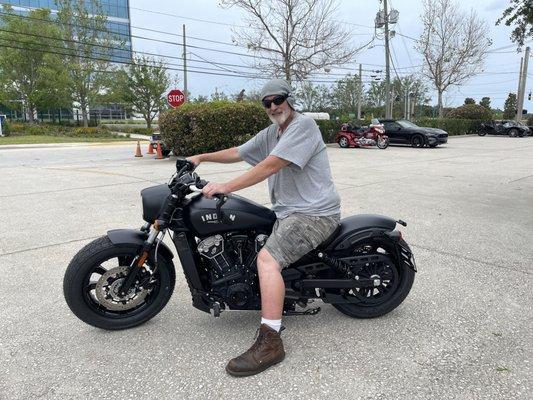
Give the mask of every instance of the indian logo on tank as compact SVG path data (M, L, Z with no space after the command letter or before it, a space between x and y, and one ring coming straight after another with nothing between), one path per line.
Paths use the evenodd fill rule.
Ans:
M215 213L211 213L209 214L205 214L201 216L202 221L208 223L218 223L218 215Z
M216 223L223 222L218 219L218 215L215 213L208 213L210 214L205 214L201 216L202 221L206 223ZM236 218L236 215L234 214L229 214L228 218L233 222Z

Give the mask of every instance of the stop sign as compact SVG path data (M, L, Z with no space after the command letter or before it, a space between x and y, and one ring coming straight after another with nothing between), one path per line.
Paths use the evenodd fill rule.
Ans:
M178 89L174 89L169 92L167 96L167 100L169 105L174 108L181 106L185 101L185 97L183 93L179 90Z

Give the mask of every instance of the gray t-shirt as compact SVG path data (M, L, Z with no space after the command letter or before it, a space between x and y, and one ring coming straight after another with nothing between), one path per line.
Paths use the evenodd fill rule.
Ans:
M261 131L249 141L238 147L238 153L241 158L253 166L264 160L267 156L272 155L292 162L268 178L268 183L272 207L278 218L284 218L293 213L298 213L315 216L328 216L340 213L340 199L333 182L327 152L319 128L312 118L296 113L286 130L278 138L278 124L273 124Z

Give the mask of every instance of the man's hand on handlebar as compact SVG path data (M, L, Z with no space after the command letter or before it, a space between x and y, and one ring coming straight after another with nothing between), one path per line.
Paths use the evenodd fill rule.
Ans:
M187 157L186 159L191 162L196 166L194 167L198 167L199 164L200 166L201 160L200 155L193 155L195 156Z
M208 198L212 198L215 194L227 194L231 193L226 183L219 183L209 182L202 190L203 195Z

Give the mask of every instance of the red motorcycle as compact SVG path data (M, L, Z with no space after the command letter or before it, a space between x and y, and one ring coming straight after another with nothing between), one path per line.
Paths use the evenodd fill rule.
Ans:
M384 126L382 124L373 121L371 125L367 127L360 127L356 125L348 123L343 124L339 132L337 133L335 141L343 148L355 147L356 148L377 146L380 149L386 149L389 144L389 139L385 132Z

